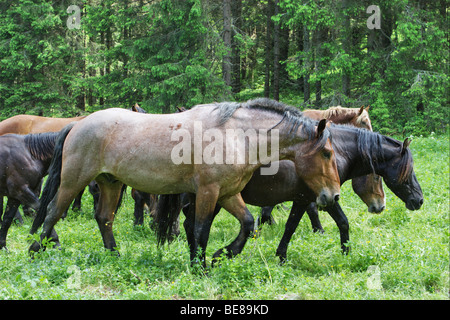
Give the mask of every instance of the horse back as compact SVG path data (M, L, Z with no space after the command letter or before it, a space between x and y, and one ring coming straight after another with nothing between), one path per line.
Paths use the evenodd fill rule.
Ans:
M74 121L78 121L86 117L85 116L69 118L57 118L45 117L30 115L17 115L0 122L0 135L9 133L22 134L38 133L49 132L57 132L61 130L68 124Z
M142 114L118 108L95 112L76 124L67 136L63 149L63 176L66 167L72 171L79 167L81 171L87 169L86 175L93 178L101 174L106 173L127 184L139 190L150 193L171 193L173 185L188 183L193 174L193 165L175 165L171 160L171 153L173 146L179 142L171 140L171 133L184 127L187 118L184 113L163 115L147 114ZM136 172L141 172L137 176Z

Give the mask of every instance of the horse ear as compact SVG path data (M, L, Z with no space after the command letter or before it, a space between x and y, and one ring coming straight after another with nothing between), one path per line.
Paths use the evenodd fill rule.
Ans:
M317 137L321 137L323 133L323 132L325 129L327 124L327 120L325 119L321 119L323 120L320 120L318 125L317 132Z
M368 113L370 106L370 105L364 109L367 111Z
M138 112L139 106L137 103L132 107L132 111L137 112Z
M359 115L361 115L362 114L364 110L364 106L361 106L360 110L359 111Z
M406 151L406 150L410 144L411 142L412 141L408 138L406 138L403 143L402 148L401 154L404 155Z

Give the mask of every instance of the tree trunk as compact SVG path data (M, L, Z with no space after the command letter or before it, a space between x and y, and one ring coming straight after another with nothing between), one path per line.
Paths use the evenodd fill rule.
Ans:
M299 25L297 31L296 29L296 33L297 51L303 53L304 49L303 44L303 35L304 31L303 29L303 25ZM299 91L304 92L304 77L302 76L297 79L297 83L299 88ZM297 62L300 68L304 65L303 64L304 59L300 58L300 54L298 54L298 62Z
M231 38L232 32L231 22L232 18L231 11L231 0L224 0L223 5L223 12L224 28L223 37L226 53L223 59L223 65L222 69L223 77L224 81L227 86L231 86L231 71L232 65L231 61L232 47L232 42Z
M273 79L273 99L277 101L279 100L279 94L280 60L280 24L275 22L274 27L274 47L273 45L274 50L274 54ZM274 16L278 15L279 11L278 0L275 0L274 7Z
M303 27L303 48L304 56L303 67L306 71L304 77L303 76L304 82L303 81L304 96L304 102L308 102L310 99L310 86L309 82L310 64L310 45L309 32L308 28L305 24Z
M349 5L349 0L343 0L342 4L343 14L343 48L345 53L350 55L351 45L351 35L350 18L348 14L345 10L347 10ZM350 70L345 70L344 68L342 79L342 89L345 96L350 97L350 89L351 79Z
M242 8L242 0L234 0L232 8L232 41L231 40L232 46L232 77L231 81L232 87L232 92L236 94L240 92L241 88L241 83L240 79L241 73L240 44L236 36L240 31L242 26L241 20Z
M314 31L314 40L315 56L314 63L316 76L318 79L315 85L316 92L315 107L318 109L320 109L322 103L321 100L322 86L321 82L322 74L321 76L322 68L322 63L323 53L322 44L326 37L326 33L327 33L325 28L319 28Z
M100 33L100 42L103 47L105 43L105 34L102 30ZM100 75L102 79L105 74L105 69L102 65L99 69L100 69ZM99 104L103 106L104 104L104 98L105 97L101 96L99 98Z
M271 68L272 62L271 64L272 42L272 22L271 18L273 14L273 0L268 0L266 11L266 34L265 57L265 74L264 95L266 98L270 97Z

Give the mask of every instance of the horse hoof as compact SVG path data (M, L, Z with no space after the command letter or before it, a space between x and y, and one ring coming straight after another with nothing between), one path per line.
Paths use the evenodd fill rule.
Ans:
M35 253L39 252L40 248L41 250L41 245L36 241L33 243L32 243L29 249L29 252L32 256Z

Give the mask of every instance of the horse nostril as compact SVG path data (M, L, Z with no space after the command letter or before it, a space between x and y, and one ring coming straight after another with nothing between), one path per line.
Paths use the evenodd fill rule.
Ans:
M422 205L424 201L423 197L422 199L419 200L419 204Z
M339 201L340 197L339 193L338 195L337 193L334 198L335 202Z

